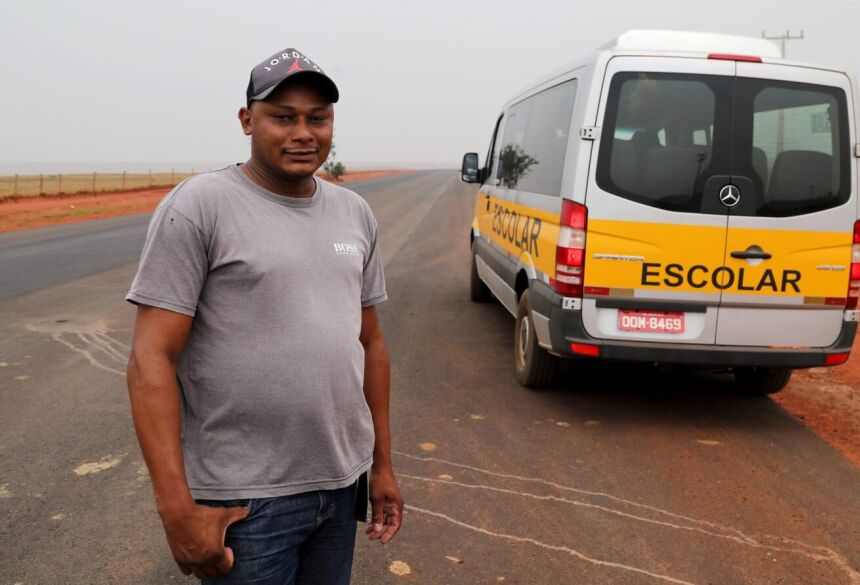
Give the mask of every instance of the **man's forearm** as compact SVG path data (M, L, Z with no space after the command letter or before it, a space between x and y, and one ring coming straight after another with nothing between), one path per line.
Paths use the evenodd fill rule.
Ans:
M369 342L365 349L365 371L364 390L366 401L371 412L375 434L374 459L374 466L391 467L391 447L389 414L390 370L386 346L381 335Z
M128 386L133 420L139 444L152 480L158 510L160 514L179 510L193 504L186 477L180 435L180 409L179 390L175 375L175 367L168 359L150 356L136 356L132 353L128 367Z

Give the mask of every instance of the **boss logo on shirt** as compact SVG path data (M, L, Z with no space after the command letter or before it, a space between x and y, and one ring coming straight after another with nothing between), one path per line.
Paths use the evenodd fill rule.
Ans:
M360 255L358 247L352 244L346 243L333 243L334 248L336 255L347 255L356 256Z

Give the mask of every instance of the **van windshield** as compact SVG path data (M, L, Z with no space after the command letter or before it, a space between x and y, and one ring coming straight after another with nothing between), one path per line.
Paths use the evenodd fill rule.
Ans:
M743 194L754 201L732 213L765 216L792 216L839 206L850 198L850 147L848 141L846 99L842 89L770 80L707 75L625 72L614 75L610 86L595 179L602 190L640 203L672 211L725 213L724 209L702 202L706 184L711 177L744 176L754 192Z

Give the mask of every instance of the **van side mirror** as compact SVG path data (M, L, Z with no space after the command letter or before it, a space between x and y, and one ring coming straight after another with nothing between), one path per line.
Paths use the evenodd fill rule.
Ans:
M463 156L461 170L461 181L468 183L478 183L480 180L480 173L478 163L478 153L467 153Z

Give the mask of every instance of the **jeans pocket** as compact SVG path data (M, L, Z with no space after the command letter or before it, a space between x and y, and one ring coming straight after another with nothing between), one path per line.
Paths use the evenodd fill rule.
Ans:
M249 515L250 513L251 504L254 500L248 499L220 500L202 499L198 499L194 501L199 505L211 507L231 508L232 507L242 507L249 508Z

